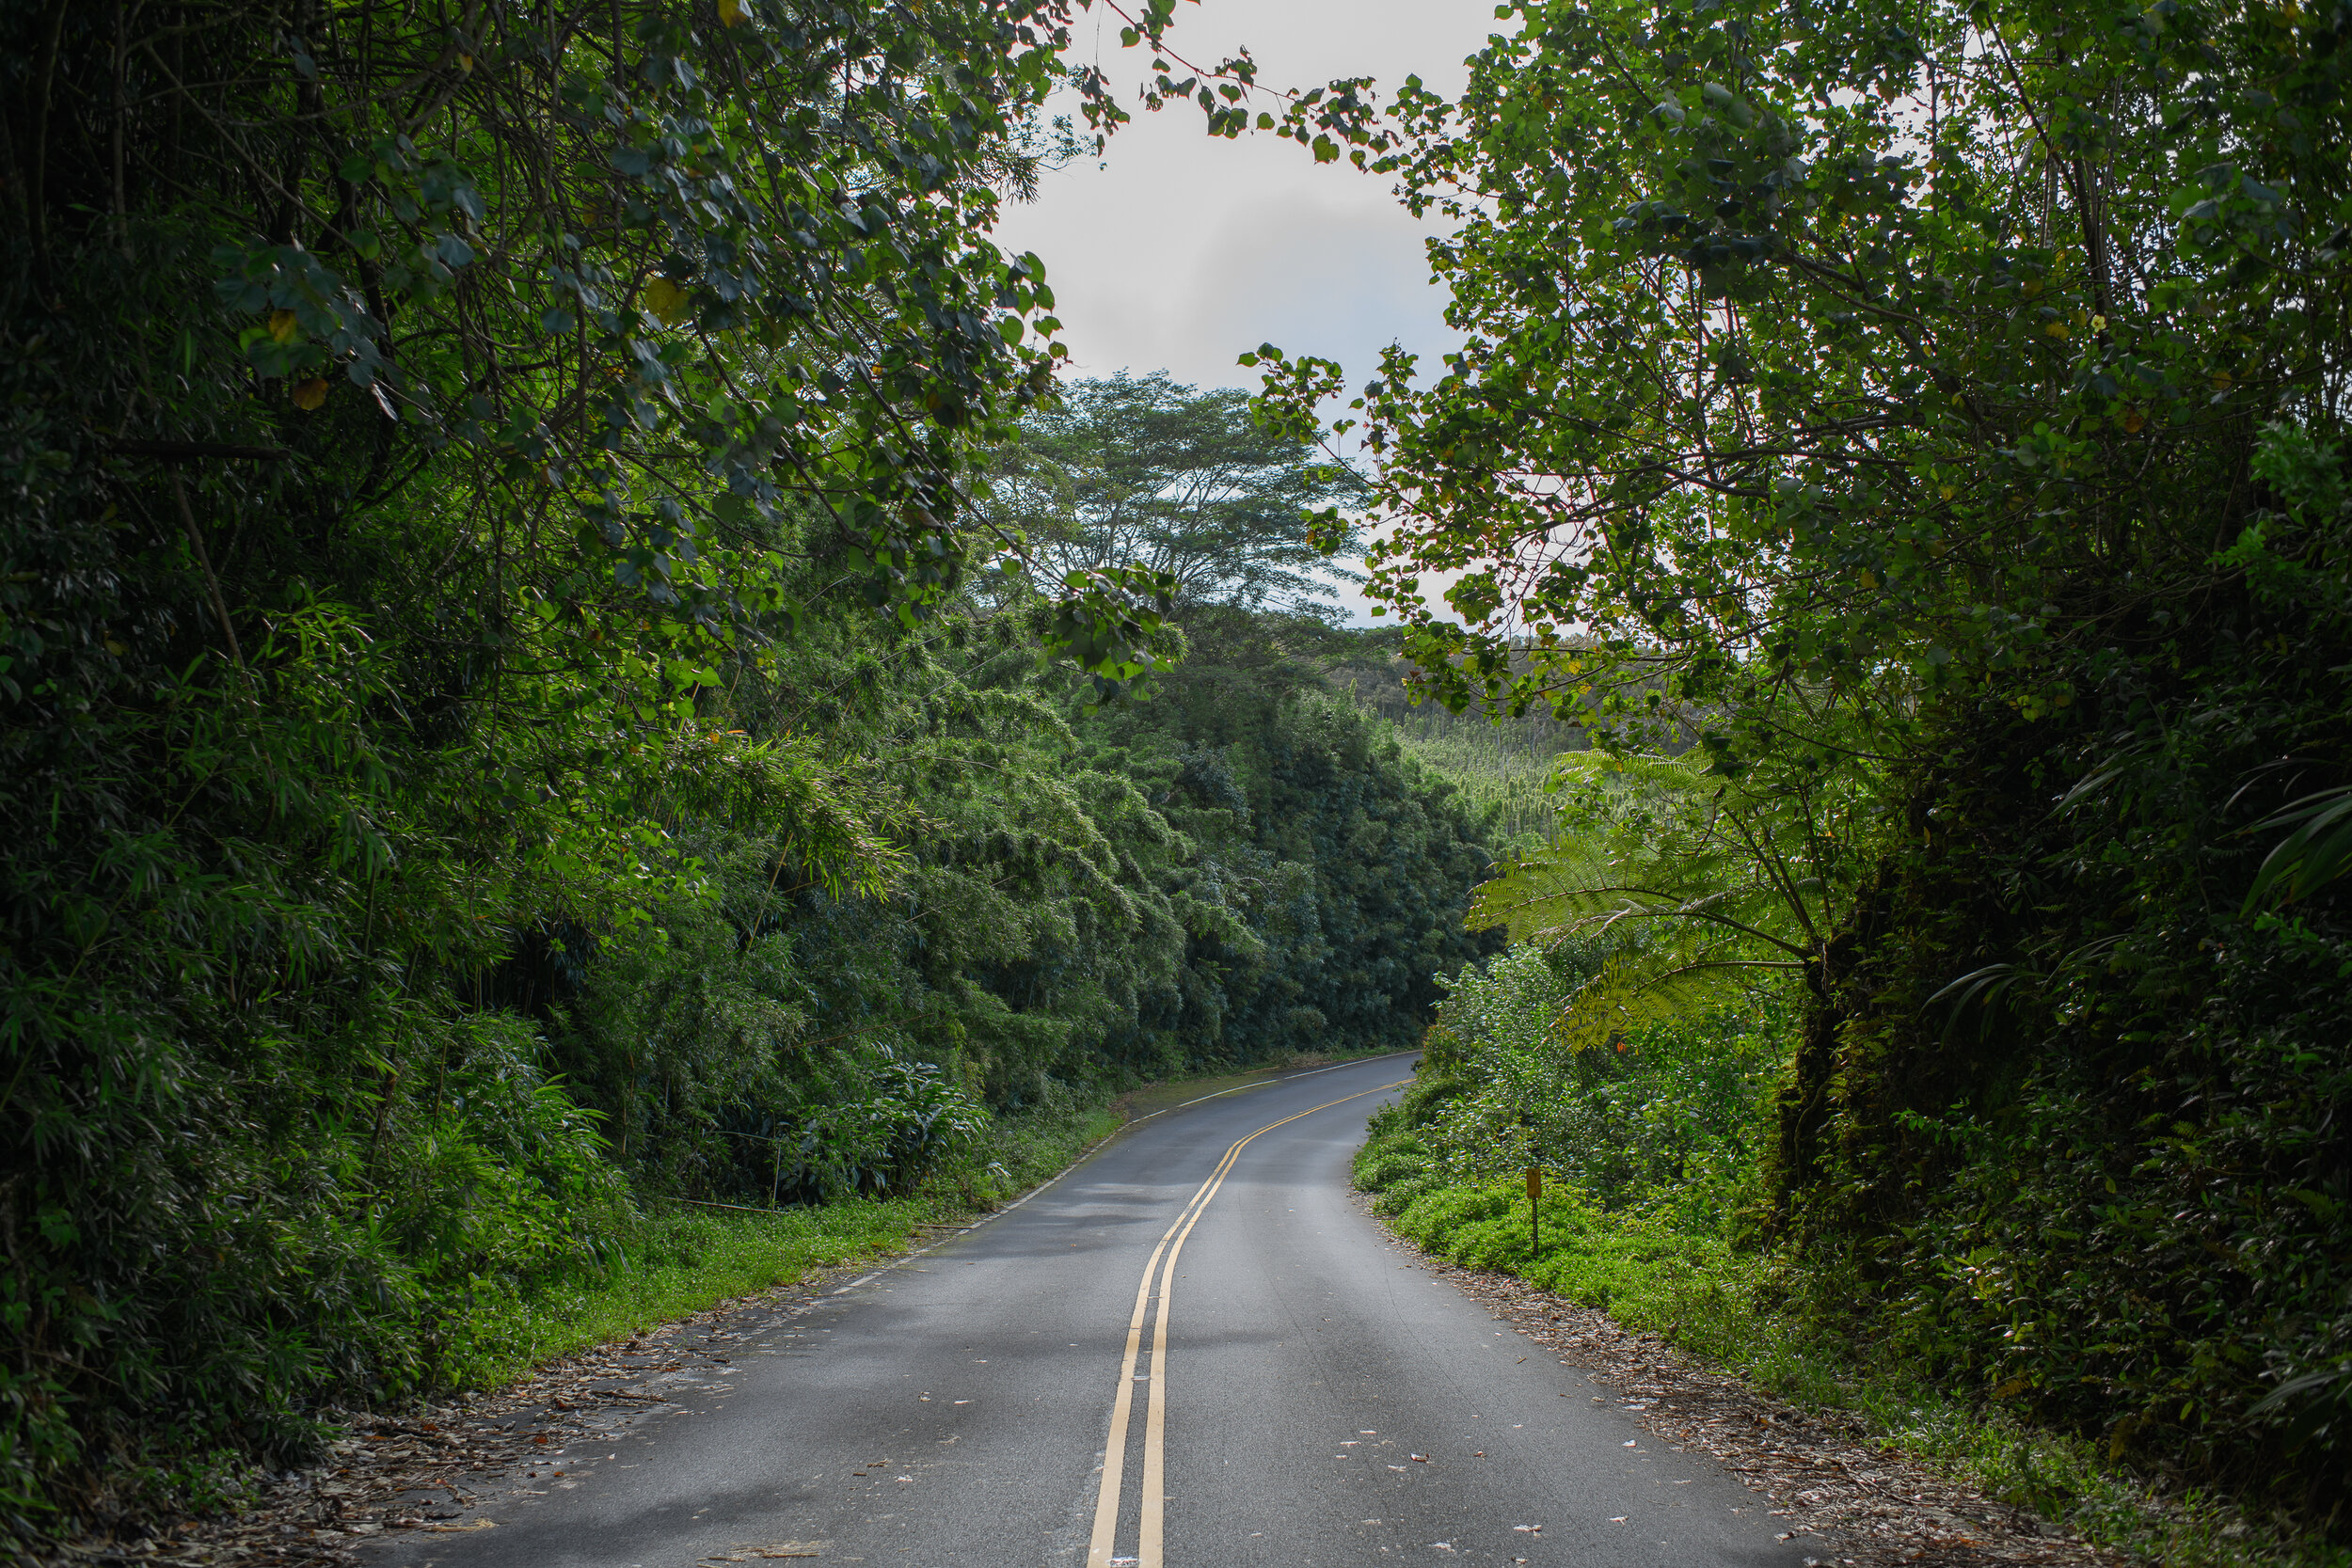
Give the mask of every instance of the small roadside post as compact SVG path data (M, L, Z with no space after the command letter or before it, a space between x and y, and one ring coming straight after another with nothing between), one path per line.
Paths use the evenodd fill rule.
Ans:
M1540 1257L1540 1201L1542 1190L1542 1178L1540 1166L1530 1164L1525 1171L1526 1189L1531 1204L1531 1257Z

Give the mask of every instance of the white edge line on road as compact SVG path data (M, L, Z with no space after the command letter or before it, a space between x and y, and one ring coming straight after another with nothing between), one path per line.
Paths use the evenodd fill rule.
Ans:
M857 1289L952 1240L968 1234L1021 1207L1062 1180L1117 1135L1128 1123L1099 1140L1062 1171L1038 1184L1019 1197L965 1227L956 1227L923 1247L907 1252L882 1267L826 1293L834 1296Z
M1079 1156L1072 1164L1007 1205L981 1217L969 1226L956 1228L923 1247L909 1252L867 1275L829 1291L828 1295L840 1295L864 1286L946 1243L950 1239L966 1235L1023 1206L1074 1171L1120 1132L1170 1111L1228 1095L1320 1074L1354 1066L1419 1053L1420 1047L1365 1057L1265 1080L1260 1084L1245 1085L1180 1103L1124 1123Z
M1265 1080L1258 1084L1244 1085L1167 1107L1122 1124L1131 1127L1162 1115L1213 1099L1336 1070L1364 1063L1390 1059L1396 1056L1418 1053L1422 1048L1416 1047L1406 1050L1364 1057Z
M907 1252L882 1268L830 1291L827 1295L838 1295L859 1288L933 1250L950 1240L966 1235L1020 1207L1061 1180L1116 1133L1106 1136L1066 1169L1036 1186L1020 1197L966 1227L956 1227L923 1247Z

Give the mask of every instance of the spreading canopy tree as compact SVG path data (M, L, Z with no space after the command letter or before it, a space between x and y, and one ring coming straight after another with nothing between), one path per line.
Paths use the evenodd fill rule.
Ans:
M1361 485L1352 469L1319 459L1314 444L1254 422L1248 394L1237 388L1200 389L1174 382L1164 371L1138 377L1124 373L1080 382L1066 388L1056 405L1026 417L1017 438L1000 451L988 513L1027 538L1049 583L1126 563L1160 572L1179 605L1215 603L1253 610L1312 610L1336 592L1320 546L1310 531L1310 518L1355 499Z
M2336 420L2345 394L2352 202L2345 86L2352 10L2189 3L1673 4L1522 2L1454 103L1412 86L1396 109L1401 147L1380 159L1414 213L1451 220L1430 253L1466 342L1433 379L1395 350L1332 429L1359 437L1377 459L1372 582L1442 700L1563 701L1597 686L1611 723L1634 726L1661 703L1703 719L1708 747L1728 764L1791 739L1889 748L1922 696L1985 676L2029 670L2099 624L2080 583L2206 556L2235 540L2254 503L2246 463L2265 420ZM1268 350L1267 401L1304 434L1341 368ZM2066 681L2023 681L2018 700L2038 711L2073 700ZM1869 737L1831 736L1828 712L1864 720ZM1455 575L1440 608L1420 594L1434 573Z

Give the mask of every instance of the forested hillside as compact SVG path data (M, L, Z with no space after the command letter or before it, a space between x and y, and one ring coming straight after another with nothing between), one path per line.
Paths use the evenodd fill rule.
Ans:
M1305 504L1339 481L1295 438L1256 434L1240 395L1168 391L1262 481L1249 498L1198 495L1168 526L1209 562L1062 556L1104 524L1083 497L1025 521L993 508L1014 454L1051 438L1065 392L1043 265L987 240L998 203L1035 180L1073 13L1059 4L825 8L733 0L709 8L0 7L0 822L3 1032L0 1036L0 1516L35 1538L102 1509L181 1508L238 1464L308 1454L329 1405L397 1401L513 1364L490 1325L548 1281L618 1277L639 1210L682 1198L759 1207L896 1194L944 1171L977 1201L1002 1195L987 1125L1187 1068L1412 1042L1441 973L1479 949L1458 915L1487 859L1474 823L1297 660L1298 594ZM1097 127L1121 117L1094 74L1074 83Z
M1588 737L1572 717L1556 716L1546 704L1520 714L1482 705L1458 711L1424 699L1416 667L1398 652L1403 639L1394 628L1377 627L1350 633L1345 647L1330 660L1330 679L1347 690L1360 709L1383 722L1407 752L1461 790L1465 802L1496 812L1494 834L1499 851L1525 852L1545 844L1555 832L1557 812L1552 779L1562 753L1585 749Z

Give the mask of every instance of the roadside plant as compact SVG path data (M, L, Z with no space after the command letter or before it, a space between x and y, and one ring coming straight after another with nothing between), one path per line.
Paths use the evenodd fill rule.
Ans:
M1596 1043L1571 1022L1584 993L1607 983L1608 943L1520 943L1452 979L1427 1041L1422 1078L1451 1091L1409 1097L1407 1117L1422 1157L1414 1171L1438 1182L1470 1183L1535 1166L1608 1210L1646 1203L1688 1211L1704 1234L1721 1231L1735 1208L1754 1200L1760 1155L1769 1142L1772 1100L1792 1011L1769 992L1621 1027Z

